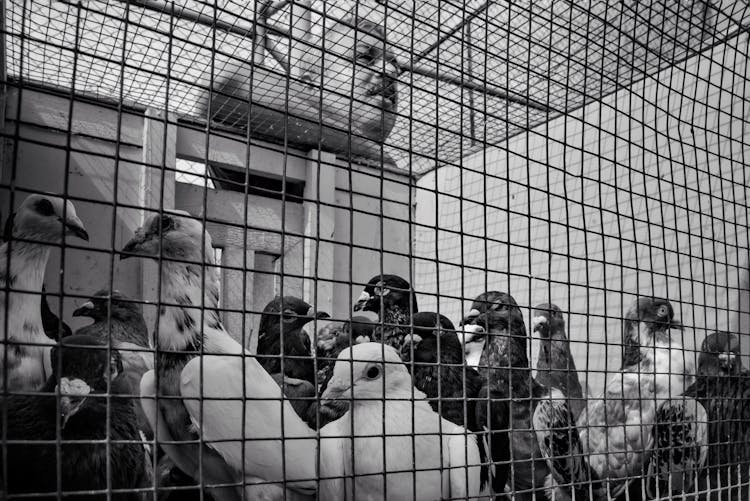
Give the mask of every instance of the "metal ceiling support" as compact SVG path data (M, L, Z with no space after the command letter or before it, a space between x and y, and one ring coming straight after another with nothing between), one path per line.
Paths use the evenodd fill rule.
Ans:
M449 38L463 29L463 27L472 21L476 17L489 7L490 2L485 2L472 12L472 13L465 17L451 29L437 40L434 43L424 50L414 58L414 62L417 63L441 45Z
M483 94L505 100L515 104L526 106L535 110L547 113L555 112L562 113L562 111L551 107L543 103L516 95L509 94L498 88L489 86L479 82L466 80L454 75L441 72L437 72L422 66L413 66L406 63L398 63L399 70L413 73L457 86L463 88L477 91Z
M473 80L473 53L472 49L473 39L471 30L472 26L471 21L466 23L464 32L465 34L467 54L467 70L469 79ZM469 111L470 131L471 145L475 147L476 137L475 113L474 109L475 107L473 90L468 90L469 98Z
M479 82L468 80L449 73L439 72L413 64L399 62L398 66L401 71L411 72L432 79L474 91L546 113L555 112L561 112L543 103L515 95L509 94L498 88L489 86ZM255 36L255 30L242 28L228 22L219 20L207 15L183 8L177 8L160 0L117 0L123 3L128 2L132 5L156 12L167 14L205 26L217 29L251 39ZM486 2L454 27L451 31L443 40L460 29L477 16L488 6L490 2ZM288 38L291 38L290 32L270 23L264 23L265 29L270 33ZM59 0L73 6L72 0ZM421 54L426 54L430 50L426 50ZM437 47L441 42L433 45Z

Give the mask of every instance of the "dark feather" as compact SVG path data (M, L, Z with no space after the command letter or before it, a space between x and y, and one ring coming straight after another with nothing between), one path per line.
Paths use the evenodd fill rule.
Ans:
M63 341L64 345L53 351L54 373L42 389L53 395L11 396L1 402L7 409L8 420L6 432L9 441L22 440L31 442L18 444L8 443L8 477L4 480L8 493L53 492L57 490L58 457L63 491L82 490L107 490L107 461L112 462L109 472L112 489L133 489L146 486L148 476L144 451L137 428L133 400L116 396L127 391L123 386L121 376L114 377L108 389L114 395L108 399L104 395L107 391L107 370L112 366L106 348L94 338L82 336L71 336ZM80 409L60 428L62 440L98 440L111 439L111 449L107 455L107 443L68 443L62 445L58 456L55 445L60 413L54 393L59 377L83 379L92 388L92 392ZM112 494L112 499L125 500L142 499L139 493ZM83 499L107 499L106 494L87 496ZM82 348L71 345L83 345L98 348L95 350ZM55 495L35 499L57 499ZM110 407L108 428L107 413L107 401ZM38 441L54 441L45 444ZM125 444L119 441L134 441ZM61 366L55 363L61 359Z
M45 333L48 338L58 341L61 337L64 338L72 335L72 331L70 327L55 314L50 308L47 297L45 287L42 287L41 308L41 313L43 328Z

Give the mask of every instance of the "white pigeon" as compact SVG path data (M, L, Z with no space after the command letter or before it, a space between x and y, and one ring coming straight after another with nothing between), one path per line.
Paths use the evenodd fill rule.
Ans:
M290 466L292 458L283 459L280 437L294 434L295 426L314 438L314 433L297 416L288 401L281 401L282 390L261 366L222 326L218 312L219 291L217 270L214 265L211 239L201 222L180 211L151 216L122 250L126 254L161 258L161 304L156 336L157 370L146 372L141 381L141 404L161 446L180 469L204 485L233 484L218 491L210 489L215 499L240 500L243 485L247 499L284 499L284 463ZM305 496L315 490L315 447L312 441L301 475L310 481L293 486ZM276 438L267 442L245 442L247 454L242 454L242 439L251 437ZM197 441L200 437L203 447L196 444L171 444L167 442ZM283 411L288 429L283 436L280 415ZM243 394L246 398L263 397L271 400L243 402ZM294 499L297 495L289 484L286 499ZM294 477L289 469L285 478ZM155 399L156 395L173 397Z
M476 436L439 416L430 406L422 392L413 387L410 375L394 348L380 343L363 343L345 349L339 354L331 379L321 399L352 398L352 405L345 415L320 430L320 499L383 500L387 496L389 500L415 499L420 500L475 498L487 493L480 492L480 457Z
M44 331L41 313L41 296L45 270L51 249L63 241L63 235L75 236L88 241L88 235L72 203L49 195L32 194L25 199L6 224L5 233L6 242L0 246L0 346L0 391L7 385L7 391L32 390L41 386L51 374L51 363L49 354L54 341L47 337ZM14 289L6 293L6 287ZM7 380L2 380L7 372Z

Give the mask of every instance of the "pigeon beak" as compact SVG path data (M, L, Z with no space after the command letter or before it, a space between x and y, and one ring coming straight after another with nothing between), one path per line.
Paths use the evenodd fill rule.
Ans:
M463 335L459 335L459 340L464 347L468 343L475 342L479 340L482 336L486 332L484 327L474 324L469 325L463 325Z
M730 352L719 353L718 357L721 367L728 371L732 369L734 364L736 355Z
M364 290L358 298L353 308L354 311L360 311L364 308L366 304L371 298L370 294L365 291Z
M468 324L469 324L477 317L482 313L477 309L475 307L468 312L459 325L462 326Z
M311 305L306 313L306 317L307 317L312 320L313 319L323 319L330 318L330 315L328 313L321 311L320 312L316 311L314 307L312 306Z
M532 318L532 331L537 332L541 335L546 335L549 331L549 325L547 317L543 315L537 315Z
M351 399L351 384L348 384L336 378L332 378L329 382L325 390L321 396L321 401L330 400Z
M70 379L63 377L57 387L60 393L60 415L62 419L62 427L64 428L70 418L76 414L82 407L91 391L91 388L83 381L79 379Z
M81 317L81 316L85 317L89 315L89 314L95 307L92 301L88 301L80 306L80 307L73 311L72 316L75 317Z
M146 239L139 230L132 239L128 241L125 245L121 250L119 256L121 261L122 260L135 256L141 250L142 246Z
M77 217L69 217L65 224L64 223L66 235L73 235L78 237L85 241L89 241L89 236L81 220Z
M680 321L676 319L674 319L669 322L668 328L682 331L684 328Z

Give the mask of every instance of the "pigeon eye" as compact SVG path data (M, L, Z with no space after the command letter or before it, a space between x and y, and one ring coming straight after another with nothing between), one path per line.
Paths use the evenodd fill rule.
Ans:
M42 198L36 202L35 207L37 213L43 216L50 216L54 215L54 208L51 202L47 198Z
M666 305L661 305L658 310L657 315L661 317L664 317L668 315L668 309Z
M166 215L162 215L161 220L161 229L163 233L165 233L170 230L174 228L174 222L172 218Z
M380 369L376 366L372 366L367 370L366 375L369 379L375 379L379 377L380 373Z

